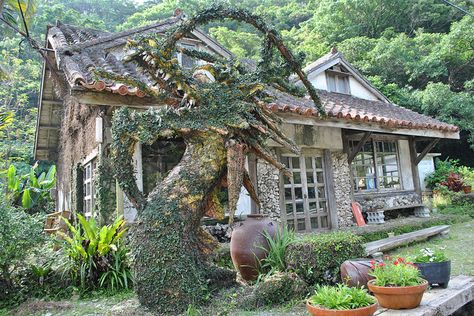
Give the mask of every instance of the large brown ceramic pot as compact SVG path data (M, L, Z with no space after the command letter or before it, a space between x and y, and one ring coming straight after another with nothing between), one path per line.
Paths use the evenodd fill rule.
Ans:
M376 280L372 280L368 282L368 289L372 292L379 302L380 306L391 309L410 309L415 308L420 305L423 295L426 290L428 286L428 282L425 279L422 284L414 286L396 287L389 287L377 286L372 283Z
M345 310L325 309L318 306L314 306L307 300L307 309L310 314L314 316L371 316L377 311L378 305L377 303L365 307L349 310Z
M268 244L264 235L263 234L265 230L273 237L275 237L278 228L276 223L271 220L265 215L255 214L247 215L247 219L234 229L231 236L230 249L232 260L235 267L240 273L243 279L247 281L255 280L258 275L258 261L262 260L267 255L265 249L268 249Z
M343 262L340 267L341 278L343 282L347 285L351 287L366 287L369 280L374 278L368 274L371 268L371 261L374 261L374 259L351 259Z

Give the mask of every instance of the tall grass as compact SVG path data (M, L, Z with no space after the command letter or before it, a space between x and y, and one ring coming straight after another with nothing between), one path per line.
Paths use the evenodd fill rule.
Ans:
M259 270L259 274L263 275L268 276L277 272L283 272L286 270L285 253L288 246L295 240L296 236L293 230L289 230L286 226L283 228L278 230L274 238L266 231L263 232L263 236L264 236L268 244L268 251L264 246L259 247L267 252L267 256L260 263Z

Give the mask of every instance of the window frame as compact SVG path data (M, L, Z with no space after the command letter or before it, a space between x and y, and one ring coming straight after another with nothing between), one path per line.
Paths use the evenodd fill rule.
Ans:
M351 74L346 72L328 69L325 71L326 77L327 90L330 92L339 93L347 95L351 95L351 91L350 78ZM347 82L347 92L343 92L338 90L338 82L339 80L343 80L343 81ZM330 89L330 77L334 77L334 82L335 90Z
M356 190L355 179L358 178L354 173L353 165L355 158L355 156L353 160L349 165L351 178L351 187L354 194L367 194L385 192L391 192L404 191L403 181L401 172L400 151L399 146L398 139L383 137L374 137L372 136L366 141L371 143L372 147L372 158L374 170L375 188L373 189L368 189ZM380 175L378 170L380 165L377 161L378 155L378 151L376 147L376 142L393 142L395 146L395 153L397 162L397 166L399 182L399 188L380 188L380 179L385 178L385 175ZM352 142L361 140L357 138L349 138L347 143L349 151L352 149L351 142ZM360 152L356 154L356 158L357 156Z
M83 190L83 198L82 196L83 203L82 212L86 218L90 218L94 215L95 203L95 177L97 164L96 163L96 157L95 157L82 164L83 172L82 178ZM87 185L91 186L89 194L87 194ZM87 208L88 202L90 202L90 209ZM89 173L89 177L87 172L88 168L90 168Z

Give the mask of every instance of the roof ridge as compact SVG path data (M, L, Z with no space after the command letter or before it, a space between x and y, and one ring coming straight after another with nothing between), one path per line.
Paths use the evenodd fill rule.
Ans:
M87 29L96 31L103 32L106 36L96 39L89 40L79 44L74 45L69 45L70 48L79 49L83 49L98 45L104 44L108 42L112 42L121 38L130 36L136 33L139 33L168 24L173 24L177 22L183 18L180 16L174 16L143 26L119 32L110 32L89 28L83 28L73 25L61 23L61 25L65 25L74 27L78 29Z

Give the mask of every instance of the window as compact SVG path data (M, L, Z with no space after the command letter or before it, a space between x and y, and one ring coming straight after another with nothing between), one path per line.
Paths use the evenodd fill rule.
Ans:
M397 143L396 141L390 141L368 140L353 160L351 166L354 183L354 192L373 190L394 190L401 189ZM358 141L350 141L350 145L351 149L357 146Z
M92 216L94 209L95 197L94 199L95 191L94 184L95 170L96 164L94 159L84 165L83 178L83 212L86 218L88 218Z
M195 67L196 65L197 64L195 59L182 53L178 53L178 59L181 66L186 69L191 69ZM185 44L180 44L181 47L187 49L191 50L197 48L193 45Z
M346 94L350 94L349 77L349 72L341 66L335 65L327 70L326 72L328 91L342 93Z
M284 164L292 171L292 176L290 179L283 175L282 211L284 220L289 229L293 229L297 232L309 232L313 231L326 230L330 228L330 223L325 184L325 177L322 157L318 156L299 156L283 155L281 159Z

